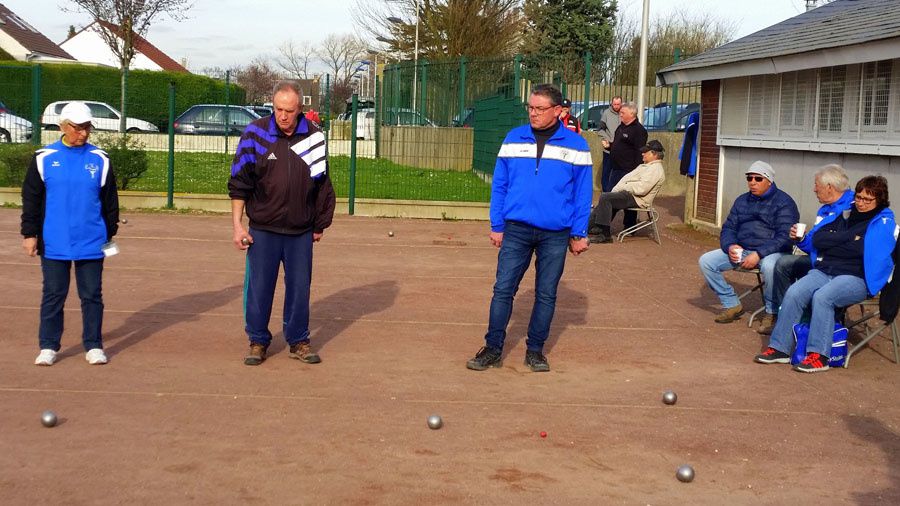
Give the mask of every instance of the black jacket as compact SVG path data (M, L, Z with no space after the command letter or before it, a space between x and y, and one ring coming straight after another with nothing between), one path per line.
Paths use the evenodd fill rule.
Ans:
M621 170L629 172L642 163L642 155L639 149L647 143L648 134L646 130L636 118L630 125L620 124L615 133L613 141L610 147L610 155L614 164Z

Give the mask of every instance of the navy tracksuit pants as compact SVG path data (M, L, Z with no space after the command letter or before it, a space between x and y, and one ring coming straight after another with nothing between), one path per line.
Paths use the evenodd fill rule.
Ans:
M285 298L283 312L283 332L286 340L291 346L309 339L309 306L312 265L312 232L296 235L286 235L251 228L249 232L254 239L248 250L244 288L245 329L251 342L268 346L273 338L268 328L280 265L284 265Z

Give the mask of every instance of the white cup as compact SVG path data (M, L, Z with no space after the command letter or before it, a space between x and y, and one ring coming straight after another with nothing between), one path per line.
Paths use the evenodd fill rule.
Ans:
M795 225L796 229L796 233L795 234L797 238L801 238L804 236L806 229L806 224L804 223L798 223L796 224Z
M735 263L737 263L741 261L742 255L744 250L742 247L738 246L733 249L734 255L737 259Z
M110 241L102 246L101 249L105 257L113 256L119 253L119 249L117 244L113 241Z

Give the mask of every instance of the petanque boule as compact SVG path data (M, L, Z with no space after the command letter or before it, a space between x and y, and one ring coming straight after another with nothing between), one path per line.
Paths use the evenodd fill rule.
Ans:
M671 391L665 391L662 398L664 404L669 405L674 405L677 401L677 396L675 392Z
M129 221L125 218L122 218L121 221L122 224L127 224L128 222Z
M389 231L388 234L389 237L393 237L394 236L394 232L393 231Z
M427 421L428 427L434 430L440 429L443 424L442 419L438 414L433 414L428 417Z
M695 474L694 469L689 465L682 465L677 469L676 476L679 481L687 483L692 482L694 478Z
M241 240L241 244L247 246L245 245L249 245L249 240L246 238L242 238Z
M41 420L42 425L49 428L56 425L58 420L56 415L53 411L47 410L42 413Z

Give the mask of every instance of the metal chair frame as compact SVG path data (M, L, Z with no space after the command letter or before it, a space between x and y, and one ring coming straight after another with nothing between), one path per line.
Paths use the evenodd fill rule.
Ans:
M651 206L647 208L633 207L635 208L628 208L626 211L643 212L648 214L648 220L641 221L632 226L625 229L618 233L617 238L617 242L624 242L625 237L632 235L638 231L651 226L653 240L658 244L661 245L661 240L657 224L659 217L659 213Z
M761 298L762 305L755 311L751 314L748 323L748 327L752 327L755 318L765 310L765 302L763 289L764 282L760 271L758 268L750 269L746 269L739 267L733 269L738 272L754 274L756 277L756 284L747 290L738 295L739 300L742 300L753 292L758 290Z
M851 357L860 351L874 338L881 334L885 329L890 328L891 339L893 347L894 357L895 364L900 364L900 333L898 333L896 322L886 323L880 321L875 325L870 327L869 322L880 315L879 304L879 299L877 296L858 303L861 314L860 318L845 323L845 327L849 329L860 326L864 334L864 338L854 345L849 346L843 368L849 367Z

